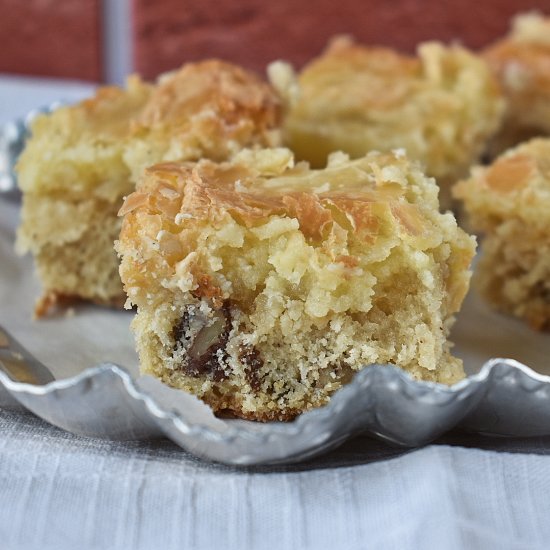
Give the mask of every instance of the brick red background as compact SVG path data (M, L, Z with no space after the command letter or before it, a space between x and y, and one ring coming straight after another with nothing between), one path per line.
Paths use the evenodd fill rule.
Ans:
M509 18L516 13L536 8L550 15L550 0L527 1L523 0L311 0L162 0L133 0L135 43L135 62L137 70L147 76L152 77L185 61L211 56L220 56L262 71L267 63L275 58L282 57L300 65L321 50L329 37L337 33L351 33L362 41L390 45L410 52L420 40L437 39L446 41L460 39L469 47L480 47L506 32Z
M101 0L0 0L0 72L56 76L89 80L100 80L102 73L100 57L101 51L100 46L99 7Z
M550 0L308 0L0 0L0 72L60 76L90 80L101 80L104 74L100 9L104 2L131 2L135 69L151 78L186 61L213 56L225 58L262 71L267 63L275 58L285 58L299 65L320 51L329 37L337 33L351 33L364 42L390 45L408 51L413 50L416 43L425 39L453 40L460 39L469 47L481 47L506 32L509 19L515 13L538 9L550 15Z

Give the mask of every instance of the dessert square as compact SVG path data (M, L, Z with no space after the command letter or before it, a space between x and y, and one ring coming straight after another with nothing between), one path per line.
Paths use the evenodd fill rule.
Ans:
M194 160L204 157L222 161L246 146L269 146L278 144L280 104L275 92L257 76L235 65L215 60L186 64L179 70L161 77L156 85L146 84L137 77L130 78L125 89L113 87L101 88L93 98L37 118L32 127L32 136L18 163L18 180L23 193L22 223L18 235L18 251L33 253L44 295L35 308L38 315L45 314L59 299L76 297L100 303L122 306L125 298L118 273L118 261L112 245L121 230L117 214L124 197L133 191L137 177L147 165L165 160Z
M550 329L550 139L535 139L503 154L487 167L473 168L470 178L457 184L453 191L456 197L462 201L472 227L484 235L481 248L482 253L476 268L474 279L481 292L491 305L497 309L524 319L535 329Z
M534 13L526 13L514 18L511 31L508 36L486 49L484 56L503 89L507 103L507 111L504 124L491 147L491 153L495 155L532 137L550 135L550 18Z
M477 161L485 149L489 139L499 128L504 106L497 83L483 60L461 47L430 43L420 44L417 56L409 56L387 48L364 46L355 43L348 38L341 37L332 41L324 53L305 67L294 81L279 63L271 66L270 79L288 98L289 112L285 122L285 142L296 154L297 158L307 160L314 166L323 166L331 151L342 150L357 159L371 150L389 151L396 148L404 148L410 157L423 163L427 174L436 178L441 187L440 201L443 208L451 207L450 185L466 175L470 166Z
M325 169L311 169L306 162L295 163L292 153L284 148L240 152L231 162L165 163L149 168L121 209L124 220L117 251L121 257L120 271L130 306L137 305L137 314L132 324L143 373L154 375L166 383L197 395L218 412L227 410L240 417L264 421L290 419L304 411L328 403L330 396L369 363L396 364L417 379L453 383L463 376L462 362L451 355L448 333L468 287L475 240L458 227L452 213L440 214L437 185L401 152L371 153L355 161L342 153L332 154Z

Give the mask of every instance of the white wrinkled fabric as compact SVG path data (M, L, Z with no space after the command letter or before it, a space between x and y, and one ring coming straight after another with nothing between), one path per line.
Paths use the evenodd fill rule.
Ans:
M362 437L331 453L301 466L240 470L200 462L168 441L126 443L80 438L51 427L29 413L0 409L0 550L175 549L363 549L499 549L549 548L550 536L550 438L510 440L451 435L437 445L405 453ZM46 363L59 351L41 346L36 335L55 334L59 319L28 327L32 302L37 293L36 282L31 290L29 259L18 265L0 265L0 321ZM91 86L0 77L0 123L21 115L29 109L59 98L73 99L88 93ZM67 372L77 364L81 369L104 357L128 366L134 356L125 318L109 321L110 340L92 348L93 334L79 347L65 350ZM11 250L16 213L14 205L0 204L0 251ZM78 317L71 321L76 332L87 322ZM540 352L540 363L546 363L548 355L537 344L532 347ZM484 446L485 450L459 447L455 445ZM25 297L13 291L24 286Z
M138 549L323 549L498 549L548 548L550 537L550 457L533 454L513 454L437 445L404 454L389 450L378 442L362 439L305 466L240 470L199 462L169 442L122 443L80 438L52 428L29 414L0 410L0 546L3 550Z

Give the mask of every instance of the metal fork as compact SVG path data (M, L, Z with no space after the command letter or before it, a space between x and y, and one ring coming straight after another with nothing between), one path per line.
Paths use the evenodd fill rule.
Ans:
M54 380L54 377L47 367L35 358L22 346L4 329L0 325L0 370L4 371L13 381L27 383L37 385L44 385Z

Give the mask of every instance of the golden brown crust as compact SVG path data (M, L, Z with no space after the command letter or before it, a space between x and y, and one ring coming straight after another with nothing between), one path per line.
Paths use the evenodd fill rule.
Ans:
M217 60L208 60L202 62L186 64L180 69L162 77L140 115L133 122L133 131L137 132L142 128L162 130L169 132L183 132L191 119L201 113L213 112L226 129L227 133L234 132L242 124L253 124L254 131L260 134L278 127L281 114L281 105L278 97L269 85L253 73L233 64Z
M136 116L153 89L151 84L143 82L137 74L128 78L127 89L111 86L99 87L94 96L66 109L77 119L81 116L85 119L87 128L84 129L97 137L105 135L121 139L125 138L130 128L132 117Z
M337 37L332 40L321 56L308 64L302 75L302 82L307 86L309 82L323 84L337 83L340 78L350 84L346 94L347 103L341 105L342 109L349 112L356 108L389 110L409 100L417 85L416 80L422 78L422 65L419 59L385 47L360 45L348 37ZM360 75L356 80L350 79L350 75Z
M342 38L332 42L324 53L305 67L294 81L288 77L288 70L271 70L270 76L290 105L284 128L284 140L300 159L308 160L314 167L322 167L328 155L335 150L342 150L357 159L371 150L386 151L403 148L410 157L423 163L429 176L435 177L441 188L440 201L445 210L450 206L449 186L466 174L470 165L477 161L486 148L487 142L498 129L502 120L504 105L498 84L483 59L459 46L447 46L434 42L420 44L417 56L410 56L382 47L364 46ZM294 85L298 92L289 90Z
M252 412L244 410L241 401L227 399L220 401L210 396L202 398L205 403L209 405L217 416L224 418L236 418L260 422L274 422L272 421L288 422L293 420L308 409L300 410L294 409L266 411L261 412L257 411Z
M513 156L500 158L492 165L488 169L485 175L485 181L487 186L498 193L506 193L519 190L527 186L537 167L532 158L524 154L520 154Z
M550 17L543 17L536 14L523 14L514 19L512 30L508 36L492 45L484 51L484 55L497 76L506 93L513 97L526 99L530 96L541 94L550 94Z
M326 227L343 218L357 234L368 241L377 235L382 218L393 218L407 234L420 235L426 228L421 215L422 206L405 203L406 182L398 183L380 171L367 159L350 164L349 171L363 173L363 178L347 179L344 183L330 182L330 167L324 172L311 171L303 164L286 170L280 180L263 177L253 165L239 164L238 157L234 162L220 165L207 160L194 164L167 163L150 167L138 191L127 197L118 215L126 215L136 209L146 209L152 212L161 212L172 219L176 214L193 219L213 219L228 212L237 217L245 226L250 227L272 215L287 216L298 220L301 232L309 238L319 240L324 236ZM409 161L390 153L377 157L377 162L408 165ZM319 186L314 185L315 178L319 179ZM324 180L326 188L321 187Z
M93 298L86 300L81 296L77 295L72 295L61 292L54 289L50 289L45 293L35 302L34 314L35 320L54 315L57 311L62 311L69 307L85 301L89 301L98 305L118 309L123 309L127 298L125 294L120 295L109 299Z
M462 200L473 228L484 233L481 257L475 273L475 281L484 297L497 309L524 319L535 329L548 329L550 324L550 139L538 138L523 144L506 152L489 166L473 168L470 178L459 183L454 190L456 197Z
M219 161L226 160L243 148L257 145L265 147L279 145L282 105L275 91L255 74L232 64L216 60L185 64L181 69L162 76L140 114L132 120L129 142L123 158L131 169L133 179L137 180L146 167L162 161L191 161L207 158Z
M512 95L520 92L525 99L537 93L545 92L550 93L550 76L549 72L550 58L550 44L546 44L523 42L517 42L512 39L506 39L489 48L484 55L508 94ZM515 76L510 73L515 71L518 78L523 78L528 85L522 91L518 86L515 90L512 81Z
M546 209L550 204L548 193L548 178L550 174L550 138L536 138L504 153L488 167L474 167L469 178L458 183L453 190L454 196L464 202L477 228L486 230L488 222L492 228L498 223L508 220L511 216L520 217L529 223L542 226L550 221L550 215Z
M532 137L550 134L550 18L531 13L518 16L514 19L512 30L508 36L492 45L484 51L483 55L499 82L507 100L507 115L505 123L492 148L493 155L497 155L504 150Z
M244 420L248 420L267 423L276 421L285 422L289 422L294 420L301 414L307 410L276 411L260 413L256 412L253 413L245 411L242 409L233 408L228 411L234 415L234 417L239 418ZM224 415L224 409L216 411L217 415Z

